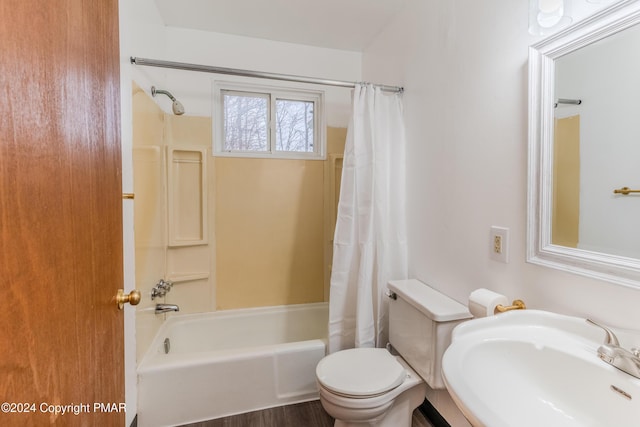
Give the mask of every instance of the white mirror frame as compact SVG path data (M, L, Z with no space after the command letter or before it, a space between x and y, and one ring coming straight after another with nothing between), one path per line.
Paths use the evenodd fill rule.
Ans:
M552 183L553 157L555 62L557 58L640 23L640 0L623 0L531 46L529 50L529 137L527 245L527 262L532 263L632 287L640 287L640 259L630 258L555 245L551 241Z

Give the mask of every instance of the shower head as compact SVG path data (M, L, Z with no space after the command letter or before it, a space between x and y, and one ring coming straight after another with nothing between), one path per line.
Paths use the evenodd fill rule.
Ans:
M154 85L151 88L151 93L154 98L157 94L163 94L169 97L172 101L173 102L172 107L173 113L176 115L181 115L185 113L184 107L170 92L163 90L156 89Z

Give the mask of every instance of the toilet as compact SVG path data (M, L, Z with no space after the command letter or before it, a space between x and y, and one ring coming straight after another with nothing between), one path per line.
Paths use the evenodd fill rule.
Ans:
M361 426L410 427L413 412L424 400L428 384L433 389L444 388L441 372L442 355L450 343L452 330L459 323L472 317L467 307L431 288L416 279L388 282L390 295L389 306L389 345L398 355L392 354L388 349L376 348L358 348L339 351L322 358L316 368L316 375L322 407L335 419L335 427Z

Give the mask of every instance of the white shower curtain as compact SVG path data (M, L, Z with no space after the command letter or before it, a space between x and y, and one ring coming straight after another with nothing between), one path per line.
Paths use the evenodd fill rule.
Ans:
M348 129L345 150L340 195L333 248L334 252L330 285L329 351L333 352L347 348L385 346L388 339L388 303L385 295L386 283L390 280L407 278L405 199L405 135L402 114L402 95L383 93L380 89L370 85L356 85L353 98L353 113Z

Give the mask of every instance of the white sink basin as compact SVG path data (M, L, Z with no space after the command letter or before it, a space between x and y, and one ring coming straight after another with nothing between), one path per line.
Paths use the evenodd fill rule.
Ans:
M473 320L460 325L454 330L451 345L444 354L442 370L446 386L458 406L473 426L501 427L580 426L607 427L640 426L640 380L620 371L599 359L597 350L604 340L604 331L582 319L541 311L525 310L510 312L491 317Z

